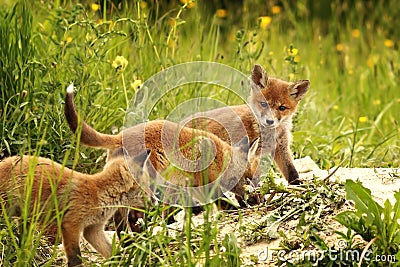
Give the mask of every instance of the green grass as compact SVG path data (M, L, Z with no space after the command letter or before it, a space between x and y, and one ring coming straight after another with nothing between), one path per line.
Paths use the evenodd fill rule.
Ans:
M360 167L399 167L400 141L399 130L400 98L398 91L400 67L398 39L400 22L396 12L398 4L394 1L367 2L357 1L271 1L266 4L262 1L252 0L229 4L225 7L200 1L192 8L177 1L157 4L158 1L121 1L121 5L107 7L107 12L91 10L92 1L35 1L25 5L20 2L14 7L13 1L2 1L0 24L0 158L17 154L35 154L51 158L77 170L92 173L101 169L105 159L105 152L79 146L65 123L63 112L63 101L66 88L71 81L77 86L76 104L84 119L98 131L110 133L114 127L121 131L127 103L138 89L137 85L163 69L179 63L200 60L224 63L249 75L253 64L258 63L264 66L269 75L289 80L306 79L311 80L311 88L302 103L295 121L293 149L298 157L310 156L322 168L331 168L344 160L343 166ZM160 102L151 118L165 118L176 105L192 97L200 95L195 86L187 86L177 89ZM164 258L173 253L183 253L185 261L195 263L208 246L218 244L212 237L192 255L187 247L174 252L165 241L143 240L145 249L155 245L162 249ZM220 88L207 88L207 92L215 98L230 104L239 103L239 99L226 97L226 91ZM111 65L117 56L122 56L129 62L125 69L118 71ZM272 18L270 25L260 25L262 15ZM226 17L217 17L216 8L226 8ZM280 12L273 12L273 5L280 5ZM291 47L297 50L297 54L287 51ZM102 6L110 1L99 1Z

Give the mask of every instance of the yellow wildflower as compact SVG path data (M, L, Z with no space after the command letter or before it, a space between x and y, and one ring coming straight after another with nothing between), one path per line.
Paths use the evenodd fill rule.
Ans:
M377 54L373 54L369 55L369 56L367 60L367 65L368 67L372 67L378 63L380 59L379 55Z
M359 38L360 34L360 31L357 29L353 29L351 32L352 37L355 38Z
M114 69L115 67L116 71L124 71L124 70L128 64L128 61L122 56L117 56L113 62L112 65Z
M136 89L142 88L141 87L143 84L144 83L140 80L135 80L135 81L130 83L131 88Z
M67 37L66 38L66 42L67 44L71 42L72 42L73 38L69 36Z
M359 121L360 123L364 123L368 121L368 118L365 116L361 116L360 118L359 116Z
M349 75L352 75L354 73L352 69L349 69L348 72Z
M373 101L373 104L378 106L379 105L381 104L381 100L379 99L377 99Z
M291 56L296 57L294 56L298 55L298 49L293 47L291 47L287 49L287 52L289 56Z
M260 17L260 28L264 29L268 28L268 27L271 23L272 22L272 18L269 16L264 16Z
M293 61L297 63L301 62L300 61L300 59L299 55L295 55L297 56L294 56Z
M368 57L367 62L367 66L371 68L372 67L374 66L373 59L372 61L372 57Z
M344 50L344 45L340 43L336 45L336 50L339 52L343 52Z
M392 40L388 39L387 38L384 42L384 45L389 48L393 47L394 46L394 42Z
M268 54L269 56L273 56L274 54L273 50L272 52L271 50Z
M143 1L140 2L140 7L141 9L145 9L147 6L147 2Z
M100 9L100 5L96 4L97 3L92 3L91 6L92 11L98 11Z
M333 108L334 110L338 110L339 108L339 106L338 105L334 105Z
M281 7L277 5L274 5L272 8L272 14L274 14L275 15L280 13L281 11Z
M289 75L289 79L290 81L294 81L295 79L295 74L294 73L290 73Z
M216 13L216 17L221 18L225 18L227 17L227 13L228 13L226 9L217 9Z
M186 6L188 9L192 8L196 6L196 3L192 0L181 0L179 1L183 4L186 4Z

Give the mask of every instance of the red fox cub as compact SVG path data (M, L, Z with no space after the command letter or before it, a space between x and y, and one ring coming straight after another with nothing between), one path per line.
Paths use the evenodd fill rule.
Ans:
M182 125L208 131L215 134L224 141L231 141L236 142L243 137L243 132L238 129L244 125L250 140L256 138L260 138L258 153L263 149L263 153L267 152L274 155L274 160L285 178L291 184L299 184L300 182L298 173L293 164L292 153L290 147L292 136L291 132L292 126L292 119L297 109L299 103L309 89L310 83L307 79L294 82L287 82L276 78L268 77L266 71L259 65L255 65L252 70L251 77L252 85L248 104L224 107L196 114L182 121ZM226 122L229 122L229 137L228 132L220 122Z
M71 170L47 158L28 156L18 156L10 157L0 161L0 196L6 204L11 215L19 216L27 196L31 193L31 200L29 204L30 213L39 208L42 223L47 223L46 228L57 228L56 218L49 222L49 215L54 218L56 209L64 212L61 222L62 239L69 267L82 264L79 241L81 233L88 242L100 253L107 258L111 256L112 246L104 232L104 226L116 210L116 206L130 206L140 208L144 207L143 197L150 195L142 190L135 180L130 171L138 178L148 180L146 172L146 164L148 156L146 152L126 162L124 156L115 157L109 161L100 173L89 175Z
M186 182L189 175L194 179L190 182L193 187L203 186L205 178L210 183L216 180L225 169L224 177L228 183L239 182L231 191L236 194L239 198L243 196L244 192L244 181L246 177L252 178L254 171L252 161L255 160L255 151L258 146L258 139L256 139L249 145L247 137L238 142L238 146L230 146L215 135L211 133L186 127L182 127L175 123L161 120L151 121L133 126L116 135L111 135L100 133L95 130L84 122L82 122L81 138L80 142L88 146L105 148L109 149L108 159L112 158L121 153L123 145L126 150L130 153L138 153L146 149L150 149L155 152L151 154L150 159L156 171L161 173L167 170L171 164L168 157L170 153L164 149L165 144L177 144L184 157L178 157L178 166L191 165L190 161L198 158L201 154L201 144L207 139L211 140L215 147L215 153L208 168L203 169L199 168L196 170L175 172L171 174L174 184L181 185ZM65 115L68 123L72 131L76 133L78 126L78 117L74 102L73 86L71 84L67 89L65 105ZM186 158L189 162L181 162Z
M215 135L205 131L180 126L173 122L162 120L155 120L133 126L116 135L103 134L98 132L84 122L82 123L81 142L86 145L94 147L108 148L110 150L108 160L120 155L125 150L132 155L140 153L148 149L154 152L150 156L150 160L156 171L160 173L166 170L171 164L171 155L176 161L174 164L181 167L179 172L175 170L170 179L174 179L173 183L177 185L183 185L184 181L180 181L179 178L185 176L190 172L193 177L192 186L196 187L204 185L203 179L207 176L209 183L213 182L225 171L224 176L229 180L234 180L238 181L243 178L238 176L244 173L243 177L251 177L254 171L248 163L254 160L255 149L258 145L258 139L256 139L249 145L248 138L241 138L236 146L230 146ZM67 90L65 106L65 114L69 125L72 131L76 133L78 126L78 115L75 108L73 92L70 87ZM202 155L202 146L206 145L206 140L210 140L214 147L215 151L215 155ZM197 167L195 162L201 162L198 158L210 156L208 168ZM235 187L232 191L241 196L243 190ZM166 148L172 150L166 152ZM183 153L180 156L175 154Z

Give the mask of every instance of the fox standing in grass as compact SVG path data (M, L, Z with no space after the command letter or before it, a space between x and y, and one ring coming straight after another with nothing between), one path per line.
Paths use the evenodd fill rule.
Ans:
M26 198L31 200L27 203L30 213L39 212L41 216L40 222L44 223L43 228L52 229L57 228L56 213L62 213L61 225L62 239L69 267L82 264L79 241L82 233L86 240L100 253L106 258L111 256L112 246L104 232L104 227L119 205L143 208L144 204L143 197L148 195L136 182L131 172L132 171L136 179L147 179L146 172L148 151L126 162L124 156L115 157L109 161L100 173L89 175L71 170L47 158L28 156L18 156L10 157L0 161L0 197L4 200L11 215L20 216L25 204Z
M273 154L275 162L283 175L290 184L300 184L298 172L294 166L292 153L290 148L292 137L292 119L295 114L299 104L300 100L302 100L309 88L310 84L309 80L301 80L293 82L287 82L280 79L269 77L266 72L261 66L256 64L253 68L251 74L251 90L248 104L224 107L196 114L182 121L183 125L200 129L214 133L222 140L236 142L243 137L243 132L238 130L243 124L250 139L260 138L258 153L262 152ZM221 122L229 121L229 131L226 130Z

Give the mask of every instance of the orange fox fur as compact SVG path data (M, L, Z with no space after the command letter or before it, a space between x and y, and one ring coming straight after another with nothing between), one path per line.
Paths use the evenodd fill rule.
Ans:
M209 139L214 143L216 152L213 162L208 168L203 171L193 171L193 186L199 186L203 185L202 180L206 173L209 182L216 180L221 173L222 170L227 169L227 177L237 178L238 170L246 170L244 177L251 177L255 170L248 166L248 161L254 160L248 143L240 144L241 147L232 147L212 133L196 129L180 126L173 122L162 120L155 120L133 126L128 128L116 135L103 134L98 132L84 122L82 122L81 141L83 144L94 147L108 148L110 150L108 159L121 154L123 144L125 150L132 154L140 153L147 149L156 153L151 153L150 160L156 171L160 173L166 169L170 164L165 148L170 146L178 140L178 146L184 158L194 160L201 155L200 148L202 139ZM65 106L65 114L68 123L72 131L76 133L78 126L78 115L75 107L73 92L67 90ZM225 167L227 158L231 158L231 162L232 168ZM259 140L250 144L256 147ZM237 158L230 157L235 154L240 156ZM188 163L180 162L180 167ZM193 142L194 138L199 138L199 141ZM235 151L240 153L233 153Z
M190 172L194 179L191 182L193 186L202 186L206 176L209 182L216 180L223 170L226 169L225 177L231 180L240 182L231 190L239 197L244 195L244 179L236 176L241 175L240 170L245 170L244 177L252 177L255 170L251 162L254 160L255 150L259 141L257 140L251 144L251 150L246 142L238 147L232 147L213 134L208 132L186 127L182 127L175 123L167 121L159 120L140 124L128 128L116 135L109 135L100 133L95 130L84 122L82 122L81 138L80 140L83 144L94 147L109 148L108 158L110 159L121 153L123 137L125 148L129 153L139 153L145 149L150 149L157 152L151 154L150 159L156 171L160 173L166 170L170 163L163 146L166 144L172 145L178 139L178 147L184 147L181 150L184 157L188 159L195 159L200 155L199 144L192 145L193 139L195 137L203 139L208 137L215 145L216 153L212 163L208 168L203 171L196 171ZM71 85L67 90L65 105L65 115L71 130L75 133L78 128L78 116L75 108L73 91ZM178 173L174 173L173 183L181 185L186 181L187 173L185 171ZM231 159L231 164L226 166L226 158ZM231 157L231 155L238 155L238 157Z
M142 169L148 156L146 152L126 164L124 156L113 158L107 163L102 172L92 175L85 174L71 170L47 158L26 156L18 157L19 156L10 157L0 161L0 195L7 204L10 213L18 214L25 201L29 188L26 184L32 183L31 200L28 206L31 212L40 202L40 211L43 216L54 215L56 209L64 212L61 223L62 239L69 267L82 264L79 242L81 233L94 248L106 258L111 256L112 246L104 232L104 227L108 220L116 211L116 206L121 205L143 208L143 198L146 194L135 181L128 166L134 171L135 177L140 175L146 180L145 173ZM52 221L46 228L57 227L56 222ZM43 224L45 218L41 218Z
M255 65L251 74L252 87L248 105L245 104L241 105L225 107L196 114L182 121L182 124L188 127L193 127L211 132L218 135L222 140L236 142L243 137L243 133L237 129L243 124L250 139L260 138L258 153L260 153L262 147L265 153L270 153L274 156L274 160L285 178L287 179L290 184L300 184L299 176L293 164L292 153L290 147L292 136L291 132L292 126L292 118L296 112L298 105L300 101L308 90L310 83L307 79L294 82L288 82L275 78L268 77L264 69L259 65ZM227 131L220 122L229 122L229 136Z

